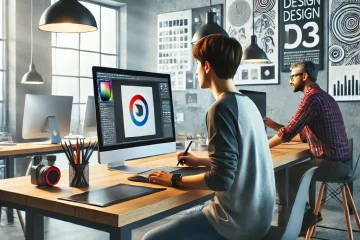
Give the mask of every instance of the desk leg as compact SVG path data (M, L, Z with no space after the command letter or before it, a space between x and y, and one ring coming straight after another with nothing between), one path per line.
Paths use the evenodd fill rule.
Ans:
M285 201L286 209L289 209L289 172L288 168L286 168L284 169L285 173L284 171L285 177L284 190L285 196Z
M27 210L26 213L26 240L44 240L44 218L42 215L36 214L32 211L31 210Z
M6 170L5 177L6 178L14 178L14 172L15 164L14 159L13 157L9 157L5 159ZM7 208L7 221L12 224L14 222L13 213L13 209L11 208Z
M132 229L131 229L128 227L122 227L120 228L112 228L110 231L110 240L131 240L132 236Z

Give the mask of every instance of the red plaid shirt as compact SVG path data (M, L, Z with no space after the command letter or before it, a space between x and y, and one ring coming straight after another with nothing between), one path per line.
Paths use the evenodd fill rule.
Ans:
M277 136L285 142L287 142L300 133L301 141L309 143L311 152L314 157L337 161L344 161L350 159L349 144L341 112L335 100L318 86L318 84L314 84L308 88L296 112L289 123L278 131Z

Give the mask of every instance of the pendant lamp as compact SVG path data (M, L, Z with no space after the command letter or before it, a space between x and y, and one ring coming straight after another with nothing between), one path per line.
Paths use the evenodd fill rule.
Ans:
M97 25L96 21L94 17L88 9L76 0L59 0L47 8L43 13L40 19L39 25L39 29L45 31L53 32L70 33L76 33L91 32L97 30Z
M211 0L210 1L210 7L209 12L206 13L206 17L205 24L197 30L197 31L193 36L192 40L192 44L194 44L202 38L211 34L221 34L227 36L228 36L227 32L221 27L217 24L217 20L216 13L211 11Z
M267 57L266 53L258 46L257 42L257 38L254 32L255 26L254 14L255 8L255 1L253 0L253 13L252 11L253 17L253 34L251 37L251 44L244 50L242 60L241 62L244 63L269 63L271 62Z
M33 64L33 0L31 0L31 26L30 24L31 30L31 62L29 66L29 72L26 73L22 78L22 79L21 83L26 84L42 84L44 83L42 78L40 74L36 72L35 64Z

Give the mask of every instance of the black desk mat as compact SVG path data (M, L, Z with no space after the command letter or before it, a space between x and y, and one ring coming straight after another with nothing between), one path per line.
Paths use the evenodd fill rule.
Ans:
M124 184L119 184L117 185L106 188L95 190L93 190L79 194L77 194L67 197L61 198L57 199L82 203L96 206L105 207L111 205L140 197L167 189L165 188L154 188Z

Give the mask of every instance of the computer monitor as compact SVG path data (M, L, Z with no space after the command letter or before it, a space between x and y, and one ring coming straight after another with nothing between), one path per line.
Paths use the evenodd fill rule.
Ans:
M109 168L122 171L139 173L145 170L124 165L126 160L175 152L176 148L174 121L170 75L166 74L154 73L99 67L93 67L93 75L94 91L96 110L97 128L99 144L100 163L109 163Z
M71 96L58 96L40 95L26 94L25 101L23 121L22 136L25 139L48 138L50 137L51 143L61 143L61 137L69 134L70 130L71 116L73 97Z
M250 98L255 104L257 107L262 117L265 117L266 115L266 92L259 92L246 90L242 90L240 89L239 91Z
M86 105L84 120L83 125L83 134L86 135L90 136L91 134L96 135L97 133L96 111L95 106L95 100L94 96L88 96L87 102Z

